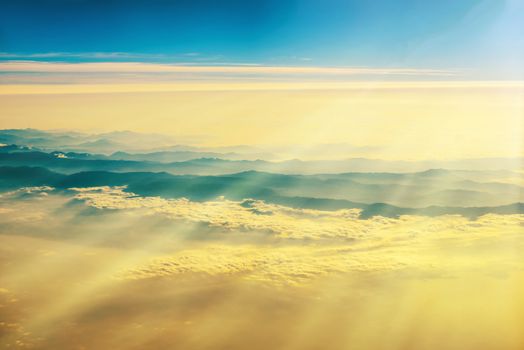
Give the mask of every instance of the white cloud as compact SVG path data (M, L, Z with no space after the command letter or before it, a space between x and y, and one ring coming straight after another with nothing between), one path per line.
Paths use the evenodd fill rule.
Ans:
M444 276L450 277L471 273L498 276L517 271L524 271L524 262L520 253L524 248L524 215L502 215L489 214L472 221L457 215L434 217L402 216L398 219L379 217L361 220L358 209L331 211L299 209L276 205L257 200L233 201L222 199L204 202L195 202L185 199L165 199L157 197L142 197L126 192L124 187L72 188L70 194L61 194L48 188L34 188L11 192L0 197L0 233L59 238L119 247L130 260L140 250L147 258L133 260L114 272L119 279L131 280L183 276L199 276L203 278L228 277L265 284L303 286L322 278L329 278L346 274L396 274L421 277ZM20 197L21 193L50 193L42 197L32 195L26 198Z
M171 64L136 62L95 62L75 63L53 62L18 60L20 61L8 61L0 62L0 72L28 72L51 73L194 73L207 74L211 73L228 74L256 74L269 75L274 74L325 75L329 76L352 75L404 76L452 76L456 74L454 71L436 69L361 67L332 67L310 66L274 66L252 65L206 65Z
M226 235L220 243L210 242L196 248L186 249L172 255L154 259L149 263L122 272L121 277L135 279L170 276L190 273L204 275L231 275L266 283L299 285L328 275L355 272L411 271L421 274L441 274L452 275L456 271L470 270L485 273L496 273L502 268L508 271L524 268L514 249L524 248L523 231L524 215L485 215L474 221L455 215L436 217L403 216L397 219L381 217L375 217L364 220L358 219L359 209L328 211L297 209L251 200L244 202L221 200L202 202L193 202L186 199L164 199L156 197L141 197L125 192L123 188L100 187L89 189L79 189L76 198L95 208L119 210L145 210L141 215L160 215L176 222L190 222L233 233L243 232L248 237L255 232L264 232L277 239L269 244L258 243L230 244Z

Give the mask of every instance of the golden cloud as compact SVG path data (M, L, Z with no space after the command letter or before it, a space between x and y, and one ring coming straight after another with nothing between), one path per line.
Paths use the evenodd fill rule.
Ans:
M143 215L160 215L175 221L182 221L205 225L229 232L244 232L246 236L254 232L265 232L278 239L277 243L267 244L250 243L241 244L215 243L208 243L193 249L185 249L173 255L153 259L150 263L132 268L122 273L120 277L134 279L171 276L186 274L241 276L246 279L265 283L298 285L324 276L355 272L414 271L424 274L452 274L456 271L468 270L495 273L524 268L514 249L524 246L522 227L524 223L524 215L485 215L473 221L457 215L449 215L436 217L402 216L397 219L378 216L363 220L358 218L359 209L328 211L297 209L251 200L248 205L243 201L220 200L204 202L193 202L186 199L164 199L157 197L140 197L124 191L122 187L76 189L76 198L84 201L88 205L99 209L128 210L144 210Z

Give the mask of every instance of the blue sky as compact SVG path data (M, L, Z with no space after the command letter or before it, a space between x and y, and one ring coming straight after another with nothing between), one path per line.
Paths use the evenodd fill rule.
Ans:
M522 0L395 0L368 1L360 0L182 0L177 1L155 0L112 0L96 1L74 0L2 0L0 15L0 50L3 60L27 59L49 61L134 61L216 63L249 63L282 65L401 67L420 67L469 69L491 77L515 78L521 75L524 56L524 41L522 37L524 18Z

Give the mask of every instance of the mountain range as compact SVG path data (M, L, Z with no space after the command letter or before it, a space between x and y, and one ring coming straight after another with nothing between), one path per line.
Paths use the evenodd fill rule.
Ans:
M31 186L50 186L62 191L72 187L126 186L126 190L142 196L159 196L167 198L186 198L197 201L213 200L219 197L240 201L255 199L293 207L332 210L346 208L360 208L363 216L372 215L396 216L406 214L432 215L457 214L473 217L487 213L521 213L524 200L524 187L520 159L488 159L462 162L464 168L428 168L433 162L388 161L358 158L342 160L300 160L272 161L260 159L242 159L242 154L234 152L225 153L204 151L184 146L173 146L176 150L144 152L131 152L128 147L109 154L85 152L101 145L127 145L135 133L123 132L101 134L94 136L78 133L59 133L29 129L0 131L0 139L3 143L0 148L0 192ZM155 135L139 135L135 139L137 144L147 144L154 147L173 141L168 137L160 137L154 142ZM70 147L86 147L79 151L71 151ZM500 167L480 166L484 163L496 164ZM250 152L254 149L240 147L239 150Z

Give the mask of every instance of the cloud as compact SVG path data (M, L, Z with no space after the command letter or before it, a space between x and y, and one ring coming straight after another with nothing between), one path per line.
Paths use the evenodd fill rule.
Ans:
M124 280L137 280L191 276L207 279L220 278L232 278L273 286L306 286L320 279L353 274L395 274L431 278L438 276L452 277L466 273L498 276L524 269L519 253L524 247L523 227L524 215L503 215L487 214L473 221L456 215L434 217L402 216L398 218L373 217L362 221L359 209L331 211L297 209L256 200L231 201L220 198L212 201L196 202L185 199L165 199L157 197L142 197L125 191L125 187L97 187L93 188L74 188L62 193L48 189L25 189L0 196L0 227L4 233L26 235L43 238L64 239L141 252L146 257L114 270L114 277ZM20 193L49 193L45 196L20 197Z
M284 66L240 65L236 66L226 65L214 65L210 66L200 65L168 64L136 62L97 62L75 63L31 61L5 61L0 63L0 72L19 72L58 73L208 73L231 74L282 74L342 75L376 75L387 76L391 75L410 76L453 76L454 72L446 70L410 68L382 68L360 67L333 67L311 66Z
M42 198L47 196L49 192L53 191L55 188L48 186L37 186L35 187L26 187L20 188L16 190L7 192L0 194L0 202L5 200L24 199Z
M217 200L202 202L136 196L120 187L100 187L65 191L46 189L25 189L0 196L0 306L2 313L0 346L52 349L84 346L88 348L202 348L253 348L253 339L281 337L271 348L302 349L306 343L324 346L327 338L341 350L349 344L382 345L376 336L377 331L390 335L393 324L399 337L393 348L402 348L415 342L428 349L438 349L442 344L437 341L444 330L458 339L470 339L470 334L482 334L474 339L483 344L489 341L506 349L521 349L522 333L519 324L523 283L524 215L486 215L472 221L459 216L380 218L360 220L356 210L324 211L295 209L250 199L239 201ZM34 195L22 198L19 193L48 193L41 197ZM413 323L425 319L424 326L413 331ZM206 333L206 344L193 346ZM240 339L236 346L229 344L229 339ZM429 346L425 339L438 339Z
M342 210L334 212L290 208L257 201L242 202L227 200L221 200L201 202L195 202L184 199L165 199L158 197L141 197L129 192L125 192L123 187L99 187L93 188L71 189L78 192L75 198L85 201L87 205L101 209L145 209L150 213L161 214L175 220L186 220L191 222L206 223L211 226L228 230L241 230L263 232L269 232L283 238L294 239L314 239L333 238L354 239L359 237L362 233L362 228L357 219L360 211L356 209ZM391 219L376 217L365 222L371 225L385 225ZM271 215L260 215L260 213L271 213Z
M9 59L22 59L26 60L37 59L67 59L71 58L90 59L132 59L155 60L188 56L193 56L188 54L178 55L153 54L122 52L52 52L30 53L22 53L0 52L0 58Z
M124 271L118 277L126 279L139 279L192 274L207 276L225 276L240 277L247 280L272 285L289 285L300 286L327 276L355 272L383 272L399 270L409 267L410 263L409 259L386 257L374 256L367 251L361 251L336 247L297 246L265 247L249 245L228 245L213 244L197 249L188 249L176 254L167 257L155 258L148 264Z
M215 63L208 57L183 55L182 58L191 58L192 62L162 63L144 62L144 57L129 57L126 62L116 61L125 59L125 53L90 53L90 59L104 61L72 63L60 61L41 61L36 59L50 57L60 57L60 53L37 54L30 60L0 60L0 69L3 85L0 90L0 94L37 93L139 92L156 91L235 91L258 90L300 90L372 88L389 88L375 83L370 86L369 82L354 84L347 84L350 79L385 80L409 77L415 79L434 77L449 77L456 76L458 72L436 69L363 67L284 66L277 66L236 62L223 62L219 57ZM4 58L10 58L9 54L4 53ZM35 85L28 88L22 84ZM88 86L93 84L100 84L104 86ZM50 84L44 88L39 84ZM67 90L74 84L72 91Z
M409 90L413 89L422 90L449 90L450 94L453 90L468 89L512 89L516 93L524 88L524 82L516 81L499 82L495 81L360 81L349 82L327 81L303 81L279 82L244 81L240 79L214 79L216 78L190 80L164 74L144 76L137 73L116 77L111 77L101 72L99 76L89 77L83 76L73 73L58 78L54 76L32 75L23 74L19 75L6 73L1 77L5 84L0 84L0 95L30 95L123 93L134 92L138 93L159 92L209 92L218 91L222 92L293 91L341 91L350 90L355 92Z
M211 226L231 230L240 230L270 232L281 238L290 239L322 240L326 239L359 240L364 237L368 240L385 238L392 240L423 232L442 232L438 237L445 238L444 234L450 230L457 231L467 230L471 228L480 229L495 222L499 224L509 223L513 225L522 219L523 215L512 215L498 216L493 214L485 215L474 221L458 215L447 215L430 218L405 214L398 219L376 216L363 220L359 219L361 209L346 209L334 211L326 211L310 209L297 209L256 200L233 201L220 198L214 201L196 202L184 198L178 199L166 199L158 197L144 197L125 191L125 187L95 187L93 188L73 188L77 193L75 198L84 201L87 205L100 209L144 209L151 213L160 214L175 220L187 220L191 222L207 223ZM504 218L496 221L492 218Z
M226 232L243 232L246 237L256 232L263 232L277 239L269 245L248 243L231 245L213 242L195 249L185 249L173 255L153 259L150 263L121 272L120 278L138 279L193 274L209 276L236 276L264 283L299 285L325 276L359 272L376 273L388 271L416 271L425 275L440 274L452 275L457 271L469 270L490 273L500 272L501 268L509 271L523 267L514 254L505 255L500 252L523 245L522 226L524 222L524 215L485 215L474 221L458 216L444 216L431 218L414 216L402 216L397 219L378 217L362 220L358 219L359 210L355 209L330 212L290 208L255 200L237 201L220 200L204 202L194 202L184 199L168 200L155 197L141 197L125 192L123 188L100 187L89 189L78 189L75 197L90 206L103 210L145 210L142 215L160 215L174 221L182 221L203 225ZM227 233L223 239L227 242Z

